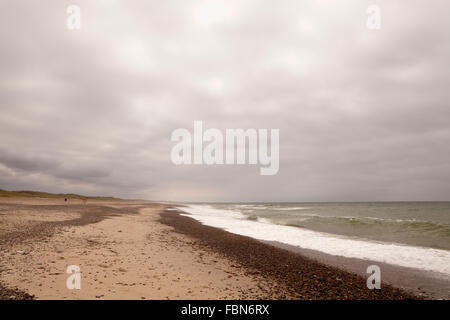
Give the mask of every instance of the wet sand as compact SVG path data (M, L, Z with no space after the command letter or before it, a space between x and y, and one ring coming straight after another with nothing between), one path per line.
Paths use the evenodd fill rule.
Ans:
M203 225L199 222L187 216L181 216L175 211L161 213L161 222L174 227L176 231L186 235L190 235L200 240L200 247L217 252L228 259L242 265L246 272L255 275L259 275L276 283L286 292L285 298L292 297L296 299L408 299L417 299L422 298L383 282L381 290L369 290L366 285L366 278L356 274L320 262L316 260L269 243L265 243L248 237L229 233L220 229Z
M450 279L442 274L394 265L372 260L366 260L332 255L313 250L301 248L277 242L271 242L267 241L268 244L285 249L325 264L334 266L339 268L359 275L363 277L367 276L366 270L368 266L373 265L379 266L381 271L381 277L383 282L405 290L425 299L450 299Z
M0 299L236 299L413 299L418 297L384 283L381 290L368 290L365 277L329 266L293 252L254 240L202 225L193 219L180 215L175 211L167 209L168 205L142 201L104 200L89 201L84 205L81 200L72 200L67 204L61 199L19 198L0 198ZM66 287L67 269L72 264L81 268L81 289L70 290Z

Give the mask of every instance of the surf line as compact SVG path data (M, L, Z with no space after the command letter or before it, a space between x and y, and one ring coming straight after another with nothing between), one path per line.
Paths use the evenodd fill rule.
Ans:
M268 152L269 146L268 133L268 129L258 129L251 128L246 130L240 129L225 129L225 136L219 129L211 128L203 131L203 121L194 121L194 129L193 134L188 130L184 128L179 128L174 130L171 135L171 142L179 142L172 148L171 159L174 164L179 165L184 164L188 165L193 164L200 165L202 164L211 165L215 164L220 165L243 165L248 159L248 164L253 165L260 164L260 175L274 175L278 173L279 169L279 129L270 129L270 155ZM203 148L204 142L209 143Z

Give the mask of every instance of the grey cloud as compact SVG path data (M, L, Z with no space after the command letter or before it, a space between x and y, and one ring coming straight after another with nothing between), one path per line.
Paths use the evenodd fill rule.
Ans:
M0 164L12 169L16 169L31 172L42 171L46 171L59 165L56 161L47 158L43 158L39 156L31 156L24 154L13 154L7 151L2 150L0 153Z
M447 17L447 1L377 1L382 9L382 30L374 32L365 28L366 8L372 2L355 0L342 3L323 1L284 1L282 5L267 1L166 1L100 2L78 1L82 14L82 30L68 31L65 24L67 1L30 2L7 0L0 4L0 179L0 188L35 189L170 200L241 201L448 200L450 167L449 89L450 22ZM229 128L280 128L280 172L274 177L260 177L256 166L174 166L170 160L172 130L182 127L192 130L193 120L203 120L206 127Z

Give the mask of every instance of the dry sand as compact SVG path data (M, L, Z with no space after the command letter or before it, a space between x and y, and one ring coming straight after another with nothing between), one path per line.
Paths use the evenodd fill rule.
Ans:
M269 296L273 283L254 276L245 275L241 267L211 251L203 250L194 245L196 240L188 236L173 232L171 227L158 223L159 212L164 209L164 205L142 202L116 201L90 201L84 206L81 201L72 200L67 205L61 199L13 198L0 199L0 281L4 287L26 292L38 299L255 299ZM81 290L69 290L66 286L66 268L72 264L81 268ZM16 298L21 294L7 293L5 298Z

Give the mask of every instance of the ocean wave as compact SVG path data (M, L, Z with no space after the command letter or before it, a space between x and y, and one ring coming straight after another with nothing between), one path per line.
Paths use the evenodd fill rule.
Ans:
M264 218L254 215L250 215L245 219L252 221L257 221L257 222L273 224L273 223L270 219Z
M307 207L290 207L274 205L262 204L261 205L255 204L237 204L232 206L238 210L242 209L247 210L245 211L252 210L264 210L283 211L294 211L310 209Z
M347 222L351 224L355 224L378 225L382 224L389 225L401 225L407 227L418 229L439 230L445 230L450 232L450 225L446 224L423 220L411 219L395 219L385 218L371 217L341 216L329 216L307 213L309 214L299 214L293 217L294 219L298 217L300 221L304 221L303 217L304 218L314 218L320 220L330 220Z
M321 251L328 254L347 257L378 261L391 264L442 273L450 279L450 251L446 250L412 246L395 243L389 243L370 240L351 238L297 227L261 222L257 216L250 219L246 216L231 210L220 210L207 206L191 206L178 209L191 214L191 217L206 225L217 227L232 233L248 236L260 240L275 241L307 249Z
M279 208L270 208L278 211L289 211L306 210L310 208L307 207L283 207Z

